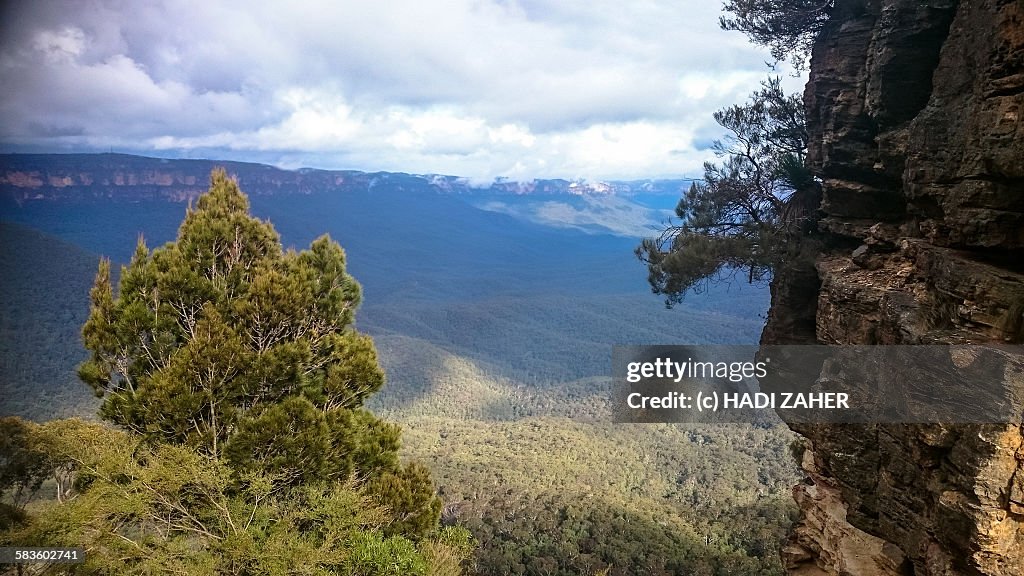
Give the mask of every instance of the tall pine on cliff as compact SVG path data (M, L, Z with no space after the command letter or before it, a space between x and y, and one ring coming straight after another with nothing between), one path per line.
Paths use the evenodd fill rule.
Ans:
M704 163L704 180L693 183L676 207L677 223L670 223L658 237L644 239L635 253L648 267L648 279L653 292L664 295L667 306L680 303L689 290L701 290L716 282L728 281L740 273L751 283L768 279L775 269L784 266L804 265L810 218L819 200L818 185L805 167L807 142L802 101L798 95L785 95L778 77L767 79L746 104L727 107L716 112L713 118L730 134L712 144L716 154L725 159L719 163Z

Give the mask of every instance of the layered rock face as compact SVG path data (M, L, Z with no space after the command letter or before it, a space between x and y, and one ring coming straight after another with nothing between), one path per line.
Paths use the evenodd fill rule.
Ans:
M810 159L823 191L819 225L825 246L807 268L780 272L773 287L773 307L762 340L766 344L803 342L833 344L1019 343L1024 335L1024 4L1019 0L936 1L886 0L838 2L814 48L805 99L811 140ZM812 575L1024 575L1024 432L1018 421L1009 425L834 425L792 426L809 441L803 464L809 479L793 490L803 514L783 552L790 573Z

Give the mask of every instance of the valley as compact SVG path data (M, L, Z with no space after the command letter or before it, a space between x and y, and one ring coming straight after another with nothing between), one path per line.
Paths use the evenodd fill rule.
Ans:
M274 190L267 176L250 195L254 215L272 222L286 247L302 248L326 231L346 249L349 272L363 285L363 301L356 326L373 337L388 379L384 389L369 401L373 411L403 426L403 456L427 463L446 505L442 521L467 526L478 541L477 566L481 574L577 574L609 569L611 574L781 574L777 550L794 512L788 489L798 478L789 448L793 435L783 426L612 425L607 404L611 350L614 344L744 344L757 342L768 303L767 289L738 282L688 297L684 304L669 310L646 286L644 268L632 254L645 218L652 225L672 202L671 192L583 197L554 186L539 196L498 189L453 191L433 177L346 174L344 186L323 175L284 172ZM173 239L195 183L190 162L130 157L119 181L141 183L125 187L62 183L58 171L80 174L111 160L102 154L53 159L56 171L29 192L10 173L27 171L22 157L2 157L7 174L0 203L0 236L3 240L0 385L5 399L2 412L37 419L94 414L97 401L73 371L86 354L77 336L88 312L88 292L99 256L126 263L140 233L151 248ZM238 177L244 191L257 174L278 173L246 164ZM574 212L570 221L550 221L567 207ZM162 171L179 175L169 180L142 176ZM293 185L301 175L309 186L298 192Z

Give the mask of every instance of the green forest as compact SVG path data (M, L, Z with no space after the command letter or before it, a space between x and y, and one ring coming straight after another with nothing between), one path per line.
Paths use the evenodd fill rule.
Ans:
M4 252L4 265L28 275L3 283L4 377L8 412L31 420L4 419L12 440L5 445L5 543L82 545L93 551L84 573L115 573L117 567L146 571L290 573L288 566L355 574L730 574L780 574L777 549L794 511L787 489L797 478L789 450L792 437L784 426L611 425L608 377L594 372L607 359L607 347L593 335L612 330L635 342L657 342L667 336L629 320L629 296L499 298L458 306L415 306L415 302L365 303L373 342L354 330L361 290L345 269L344 252L325 237L303 252L283 251L271 224L249 217L244 196L223 174L214 176L211 192L187 216L174 242L152 250L140 243L132 260L119 270L85 250L17 224L0 225L5 242L32 249ZM691 341L737 342L756 334L758 322L697 308L687 311ZM196 366L198 350L220 350L209 362L235 366L231 384L207 379ZM93 294L90 308L27 287L35 285ZM302 319L315 311L335 318L312 323ZM186 297L215 303L212 307L186 306ZM33 348L53 351L32 365ZM130 380L148 384L126 397ZM77 377L66 367L82 363Z

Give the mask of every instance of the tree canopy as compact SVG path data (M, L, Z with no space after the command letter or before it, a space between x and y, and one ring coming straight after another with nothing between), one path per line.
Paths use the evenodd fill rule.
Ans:
M116 297L111 283L109 261L102 261L91 296L92 308L82 336L91 356L79 369L80 377L102 396L101 416L150 440L191 446L215 458L227 457L237 469L257 466L309 477L345 477L358 468L394 467L399 432L362 409L363 401L385 383L372 341L352 327L361 288L347 272L344 251L326 235L314 241L308 250L284 252L273 226L248 214L248 200L223 170L213 172L211 189L189 210L174 242L150 251L141 238L130 264L122 269Z
M149 442L137 435L94 423L68 419L23 426L33 445L45 447L44 465L74 471L73 499L40 502L27 514L0 514L0 545L83 548L84 564L62 566L74 574L333 574L388 576L443 574L457 576L472 549L466 530L449 527L437 530L428 538L410 538L410 531L395 533L394 512L373 493L360 487L353 478L343 482L310 482L282 491L285 473L247 472L240 484L232 467L184 445ZM61 565L36 565L41 573L60 573Z
M692 184L675 209L678 222L670 222L658 237L644 239L635 252L648 266L649 282L654 292L665 296L667 305L678 304L690 289L700 290L709 283L726 280L742 272L749 283L769 279L774 267L792 256L792 232L799 230L816 203L817 184L804 165L807 139L802 101L795 95L785 95L777 77L765 81L746 104L727 107L713 114L716 122L730 132L725 139L714 141L713 148L723 162L704 164L704 180Z
M778 61L789 58L798 70L804 66L814 40L824 24L829 18L835 4L834 0L727 0L722 9L731 16L719 17L722 29L743 31L753 43L769 48L773 57Z

